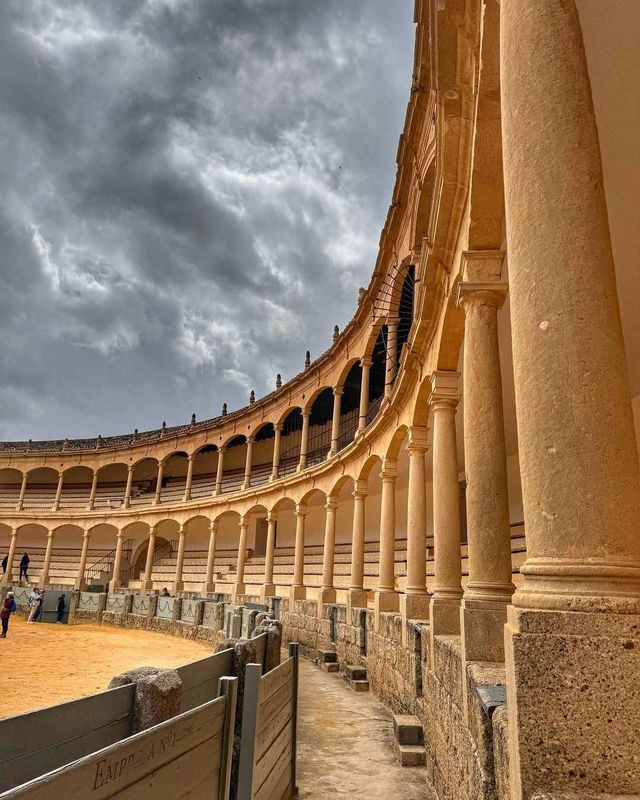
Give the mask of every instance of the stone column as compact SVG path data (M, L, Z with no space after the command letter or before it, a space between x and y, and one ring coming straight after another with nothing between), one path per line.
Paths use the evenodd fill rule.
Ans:
M185 525L181 523L179 531L179 539L177 557L175 577L173 584L173 594L176 594L184 589L183 575L184 555L185 551L186 529Z
M116 536L116 545L113 566L112 578L109 584L109 591L112 593L117 591L121 587L120 574L122 558L123 538L123 531L118 529Z
M362 369L361 378L361 385L359 411L359 421L357 435L362 433L366 427L367 423L367 415L369 408L370 374L370 369L372 365L372 358L367 356L360 359L360 364Z
M272 468L270 479L270 481L276 481L279 477L279 465L281 453L281 445L282 425L274 426L275 434Z
M129 465L128 468L127 477L124 500L123 503L123 508L128 509L130 505L132 489L133 473L133 465Z
M18 533L17 529L13 529L10 535L10 544L7 559L7 564L6 571L3 577L3 585L9 585L13 580L13 575L12 571L17 543L17 537Z
M381 498L380 531L379 571L378 586L375 592L375 617L382 612L394 612L399 610L399 597L395 587L395 488L398 471L396 459L385 457L380 474L382 482Z
M40 583L41 588L46 588L46 587L50 580L49 574L52 555L52 551L54 539L54 532L50 530L47 533L47 542L42 573L41 572Z
M95 470L92 477L92 481L89 500L87 510L93 511L95 506L95 500L97 491L98 477L98 470Z
M152 570L156 536L156 527L152 526L150 530L145 568L144 577L141 583L141 593L147 593L151 591L153 587L152 574Z
M534 792L627 795L640 794L640 762L637 757L640 710L640 480L595 117L579 19L574 0L540 3L531 0L501 0L501 57L505 180L516 404L527 548L523 583L514 594L506 631L507 684L512 797L528 799Z
M300 459L298 467L298 471L301 471L305 469L307 465L308 447L309 431L310 411L303 411L302 416L303 423L302 425L301 444Z
M188 457L188 469L186 479L185 490L184 495L183 502L191 501L191 491L193 476L193 471L195 458L195 454Z
M224 469L224 463L225 447L220 447L218 451L218 460L216 478L216 482L214 492L214 496L219 496L222 492L222 484Z
M322 608L322 604L331 603L336 603L336 593L334 585L335 542L337 501L332 497L328 497L325 506L326 512L323 554L323 565L322 584L318 598L318 613L321 617Z
M238 595L245 594L244 571L246 558L247 540L247 534L249 522L247 517L240 517L240 531L236 571L236 580L234 586L233 594L234 602Z
M394 379L397 369L398 356L397 347L397 336L399 319L395 318L390 318L387 323L387 342L386 365L385 392L385 396L390 396L393 388Z
M253 437L248 437L246 441L246 455L244 479L241 489L244 490L250 488L251 484L252 459L253 443Z
M425 455L428 448L427 429L413 425L409 432L409 440L406 446L409 457L407 533L407 578L405 591L400 597L400 609L404 620L411 619L427 620L429 615L429 598L426 586L426 560L427 556L426 537L426 482Z
M460 634L460 602L462 594L460 507L455 416L459 400L458 383L459 373L439 371L432 374L431 382L432 389L429 401L433 414L433 499L435 576L430 608L430 636L445 634Z
M504 301L507 289L506 284L498 281L504 253L493 251L463 253L463 282L458 287L458 301L465 311L465 335L463 385L464 399L464 431L469 579L464 592L461 611L462 645L464 661L504 661L504 624L506 620L506 608L513 592L505 443L497 321L497 311Z
M367 608L367 593L364 589L364 549L365 527L365 503L367 495L367 480L356 480L353 494L354 502L354 508L352 534L352 546L351 567L350 586L347 596L347 606L352 607L358 607Z
M162 488L164 468L165 463L164 460L160 460L158 464L157 479L156 484L156 488L154 500L154 505L159 505L161 502Z
M291 603L297 600L306 599L306 590L304 586L304 553L305 531L305 518L308 510L304 504L298 504L296 507L296 523L295 544L294 567L293 583L291 588L290 597Z
M58 511L60 507L61 496L63 488L64 477L64 473L60 470L54 503L52 510L54 511Z
M329 458L337 454L339 441L340 431L341 403L341 399L343 392L343 387L339 387L333 389L333 413L332 420L331 443L329 455Z
M83 591L86 585L85 578L86 565L88 554L88 549L91 535L89 531L85 531L83 535L83 541L79 566L75 584L75 589Z
M24 504L24 500L26 492L28 477L28 473L24 473L22 477L21 486L20 490L19 497L16 509L18 511L22 511Z
M275 512L268 512L267 517L268 529L267 536L265 560L265 569L264 582L261 592L261 596L266 597L275 596L275 586L273 581L274 565L274 557L277 519Z
M211 519L209 525L209 530L210 534L205 581L203 585L201 593L205 597L209 594L215 592L215 584L213 579L215 562L217 531L217 519Z

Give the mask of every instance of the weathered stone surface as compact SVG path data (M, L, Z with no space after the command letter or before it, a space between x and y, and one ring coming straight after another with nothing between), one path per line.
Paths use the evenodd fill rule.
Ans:
M266 643L264 672L268 672L278 666L280 663L282 644L282 625L279 621L268 618L265 618L260 625L255 628L253 634L254 638L264 633L268 634Z
M394 735L398 743L402 745L422 745L424 741L422 726L420 721L416 716L410 715L394 715L393 719L394 725Z
M182 682L176 670L142 667L114 676L110 682L108 688L113 688L134 683L136 687L132 727L132 733L140 732L169 719L180 713L182 690Z

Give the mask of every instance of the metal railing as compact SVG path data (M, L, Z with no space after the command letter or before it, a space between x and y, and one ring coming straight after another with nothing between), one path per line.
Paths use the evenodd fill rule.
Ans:
M116 549L114 549L92 564L87 567L83 576L85 580L89 580L97 578L104 572L110 572L115 560ZM130 558L134 543L134 540L130 538L125 541L122 546L122 553L123 557Z
M155 549L152 560L152 567L161 560L172 557L177 549L178 540L172 540L164 543L159 547ZM141 570L137 568L137 565L133 565L121 573L123 585L127 585L130 580L139 578Z

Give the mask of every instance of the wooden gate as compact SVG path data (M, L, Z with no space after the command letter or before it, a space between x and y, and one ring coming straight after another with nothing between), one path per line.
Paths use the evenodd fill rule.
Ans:
M250 664L246 667L238 784L238 800L282 800L296 795L296 747L298 672L298 644L292 643L289 647L289 658L276 668L262 676L262 665Z

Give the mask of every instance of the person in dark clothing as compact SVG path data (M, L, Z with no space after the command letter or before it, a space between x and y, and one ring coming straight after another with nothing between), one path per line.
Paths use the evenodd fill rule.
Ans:
M8 592L0 610L0 620L2 629L2 633L0 634L0 638L6 638L7 634L10 616L17 609L13 592Z
M2 566L2 573L6 575L6 571L8 560L8 555L5 555L1 562Z
M62 624L65 613L66 608L65 595L60 595L57 602L57 623Z
M24 553L22 557L20 562L19 575L19 582L21 582L24 574L25 582L28 582L28 577L27 573L30 559L27 553Z

